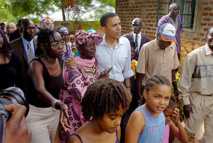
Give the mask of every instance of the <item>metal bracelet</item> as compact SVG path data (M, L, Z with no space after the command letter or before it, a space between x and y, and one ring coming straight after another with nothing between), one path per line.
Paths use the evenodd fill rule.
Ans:
M55 102L60 102L61 104L61 101L57 99L53 99L51 102L51 107L55 108L56 110L55 104L57 103Z

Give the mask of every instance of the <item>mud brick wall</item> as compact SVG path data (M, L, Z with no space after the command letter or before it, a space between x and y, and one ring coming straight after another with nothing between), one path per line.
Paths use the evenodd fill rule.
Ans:
M122 29L122 34L125 34L131 32L131 23L134 18L138 17L142 19L143 23L142 33L146 36L151 39L151 40L155 38L155 34L157 27L156 25L157 11L158 0L116 0L116 12L119 16L121 21ZM213 0L196 0L195 16L194 17L195 19L193 28L185 28L183 33L181 33L181 59L180 64L181 62L180 73L181 71L182 65L187 54L191 52L193 50L205 44L206 42L206 34L209 28L213 26Z

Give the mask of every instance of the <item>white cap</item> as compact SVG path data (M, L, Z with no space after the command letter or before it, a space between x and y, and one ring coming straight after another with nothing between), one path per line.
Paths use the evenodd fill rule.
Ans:
M168 41L176 43L176 38L175 37L176 33L176 29L175 28L172 24L168 23L165 23L161 25L159 29L159 33L161 34L161 37L163 41Z

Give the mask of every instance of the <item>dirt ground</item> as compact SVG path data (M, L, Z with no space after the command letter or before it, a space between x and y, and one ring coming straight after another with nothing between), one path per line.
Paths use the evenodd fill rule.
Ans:
M189 142L187 143L203 143L202 139L204 131L204 125L202 125L201 129L199 131L196 135L196 137L199 139L195 141L195 139L193 138L189 138ZM181 143L176 137L171 143ZM182 124L185 128L185 124L183 123Z

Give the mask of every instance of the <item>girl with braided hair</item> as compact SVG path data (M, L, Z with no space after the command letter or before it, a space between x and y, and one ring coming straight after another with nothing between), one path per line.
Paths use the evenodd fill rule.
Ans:
M96 49L95 45L97 45L102 41L102 37L101 34L97 33L87 33L87 32L83 30L78 30L75 37L76 41L76 45L78 50L80 54L80 57L77 57L69 59L65 63L69 62L72 64L65 64L70 68L65 68L63 75L64 77L64 83L65 89L61 92L60 96L60 100L64 103L69 107L68 112L68 124L72 127L69 129L65 129L60 123L59 130L59 142L62 143L67 143L71 135L80 127L84 124L86 123L86 122L82 114L81 109L80 103L86 91L88 86L99 78L99 73L95 58L95 55ZM106 77L110 70L110 69L105 71Z
M165 127L165 117L163 113L163 112L167 107L169 104L170 99L172 91L171 88L169 80L164 76L156 75L147 80L147 81L143 95L146 100L146 103L138 107L131 115L127 124L125 136L125 143L163 143L163 138Z
M120 137L120 125L122 116L124 112L128 109L131 98L130 94L127 90L122 83L113 79L106 78L104 79L100 79L95 82L89 86L83 98L81 103L83 116L89 122L80 128L78 129L76 133L72 135L69 142L72 143L85 143L89 142L96 143L119 143Z

